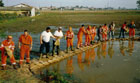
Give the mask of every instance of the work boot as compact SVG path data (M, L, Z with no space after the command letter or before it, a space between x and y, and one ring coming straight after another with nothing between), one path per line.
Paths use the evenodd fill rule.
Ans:
M2 66L2 70L6 70L6 66Z
M67 46L66 51L67 54L69 49L69 48Z
M17 69L15 64L14 66L13 64L13 68L16 69Z
M30 62L26 62L26 64L30 64Z

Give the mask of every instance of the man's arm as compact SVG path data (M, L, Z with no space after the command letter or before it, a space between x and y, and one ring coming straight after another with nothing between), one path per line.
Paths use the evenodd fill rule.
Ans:
M31 36L31 41L30 50L32 50L33 43L32 38Z
M42 39L42 35L40 35L40 44L43 44Z
M18 45L19 50L21 48L21 44L19 40Z

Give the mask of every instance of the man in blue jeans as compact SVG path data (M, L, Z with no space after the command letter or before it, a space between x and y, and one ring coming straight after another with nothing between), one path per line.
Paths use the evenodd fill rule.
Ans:
M125 29L127 28L127 24L126 26L127 22L124 22L124 23L121 28L119 37L120 39L122 34L123 38L125 38Z
M50 37L55 38L52 34L50 30L50 27L48 27L47 26L46 31L43 31L40 36L40 45L41 43L40 50L40 58L41 58L44 52L43 53L45 47L46 49L46 55L48 55L48 54L50 50ZM47 56L45 57L47 58Z

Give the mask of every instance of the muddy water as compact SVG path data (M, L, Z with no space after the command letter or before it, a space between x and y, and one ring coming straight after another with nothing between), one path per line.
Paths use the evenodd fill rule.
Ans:
M102 43L99 47L88 50L87 51L76 55L60 62L55 64L50 65L40 71L46 73L46 70L53 71L60 73L65 79L71 81L69 82L86 83L140 83L140 42L134 41L114 41L109 42L106 42Z

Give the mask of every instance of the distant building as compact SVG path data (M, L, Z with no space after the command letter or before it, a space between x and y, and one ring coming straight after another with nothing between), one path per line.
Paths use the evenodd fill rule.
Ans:
M88 8L74 8L75 11L87 11L91 9Z
M40 10L44 11L51 10L51 8L49 7L40 7Z
M36 8L32 6L30 6L26 4L21 3L21 4L16 5L7 7L0 7L0 13L5 13L3 14L10 13L17 13L15 14L20 15L23 16L21 15L27 16L31 16L31 17L35 16Z

